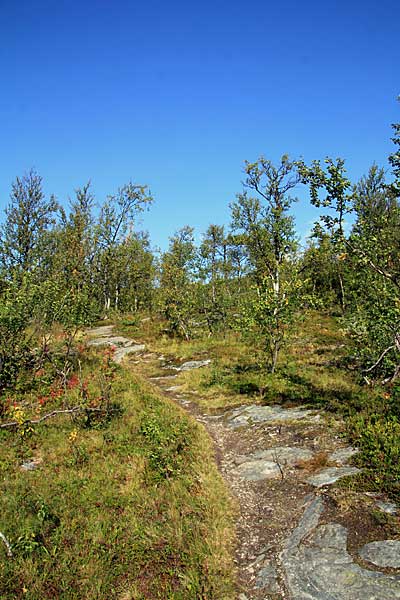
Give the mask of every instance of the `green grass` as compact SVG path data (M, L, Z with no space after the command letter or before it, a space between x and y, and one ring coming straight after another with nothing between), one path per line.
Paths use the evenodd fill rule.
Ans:
M0 472L3 483L0 520L0 530L12 544L13 558L7 558L5 545L0 541L0 598L5 599L115 599L124 600L208 599L229 600L234 598L232 556L233 535L232 508L224 486L214 464L210 441L200 426L173 404L157 396L153 389L127 370L118 370L112 386L112 401L120 405L120 413L91 427L81 420L77 423L66 417L58 417L35 428L33 433L22 436L20 431L2 431L0 435L1 453ZM20 464L26 459L38 459L38 469L29 472L21 471Z

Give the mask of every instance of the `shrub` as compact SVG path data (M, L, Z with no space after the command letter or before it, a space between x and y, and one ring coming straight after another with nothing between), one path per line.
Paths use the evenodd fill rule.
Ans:
M366 417L361 415L350 419L349 428L351 439L360 447L360 453L357 459L360 465L364 467L367 479L378 489L386 491L392 497L400 499L400 423L395 416L386 418L379 416Z

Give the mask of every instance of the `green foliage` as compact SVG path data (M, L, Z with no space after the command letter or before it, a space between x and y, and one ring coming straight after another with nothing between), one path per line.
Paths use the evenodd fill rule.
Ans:
M15 381L18 374L23 368L33 366L35 362L31 346L32 340L32 335L28 330L35 304L35 289L31 284L27 276L20 285L11 283L3 293L2 300L0 304L0 392Z
M310 240L306 249L303 254L302 259L301 272L300 276L303 282L304 287L303 292L303 301L304 305L310 308L335 310L336 306L341 305L343 298L343 280L346 276L348 270L347 265L344 261L347 256L343 253L339 255L331 236L329 234L319 231L315 231Z
M49 226L55 222L55 216L58 206L53 196L47 202L42 189L42 178L33 169L21 178L17 177L12 186L11 201L5 211L6 219L0 230L0 262L2 269L6 269L5 276L8 279L12 277L20 281L26 274L35 272L40 266L43 236Z
M201 283L198 287L198 302L201 314L205 317L210 334L227 327L227 320L233 301L229 279L233 269L233 264L231 260L231 253L232 243L225 234L224 226L210 225L199 248L200 259L199 278Z
M180 475L188 463L188 449L192 445L193 429L182 415L181 420L177 421L172 419L159 408L148 413L144 412L141 419L140 432L144 439L145 445L145 450L150 462L151 469L150 476L156 480L161 480L166 479Z
M277 168L269 161L262 157L255 163L246 163L246 176L245 187L256 192L258 197L249 197L246 190L238 196L237 202L232 205L233 228L239 232L241 243L246 247L253 269L252 278L256 281L255 291L246 301L242 323L242 327L248 334L252 334L260 349L268 354L271 371L275 371L279 353L289 325L294 316L294 308L300 287L295 254L297 247L293 218L288 212L294 200L287 193L299 183L300 177L297 171L297 163L291 162L287 156L283 156L280 164Z
M394 132L394 136L392 139L393 143L397 146L396 150L390 155L389 160L392 167L395 180L391 187L393 193L398 197L400 197L400 122L392 125Z
M288 281L281 281L279 293L274 290L270 284L270 280L266 278L257 286L252 287L247 303L243 308L241 317L238 321L238 327L245 339L256 346L261 352L261 356L268 355L270 369L274 373L277 363L277 357L287 339L290 330L296 320L296 312L300 305L301 297L301 280L293 278Z
M348 425L351 438L360 449L358 461L365 471L365 476L375 489L386 491L389 495L398 500L400 499L400 423L397 418L393 416L386 418L379 416L371 417L359 416L353 418Z
M153 199L147 187L130 183L118 189L117 193L108 197L101 207L99 218L94 230L96 277L98 287L103 299L105 312L110 310L113 299L114 309L119 309L119 290L120 286L119 277L124 268L123 261L124 247L122 242L124 242L128 231L132 228L136 215L141 212L152 203Z
M193 229L189 227L184 227L171 238L169 249L163 256L161 262L161 268L159 298L160 311L168 323L168 331L173 335L189 340L193 333L193 323L196 319L195 308L195 287L194 283L196 266L196 251L194 243Z

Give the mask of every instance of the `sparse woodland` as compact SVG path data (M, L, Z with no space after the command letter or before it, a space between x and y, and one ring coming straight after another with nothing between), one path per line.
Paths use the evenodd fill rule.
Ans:
M3 598L122 598L128 565L135 561L129 598L232 598L228 580L230 539L210 538L216 519L224 532L229 528L227 500L212 462L211 449L191 421L172 406L165 406L137 376L112 363L112 350L101 352L84 344L84 329L98 322L112 323L155 348L181 356L200 349L215 359L202 382L205 398L211 389L219 389L220 405L232 393L263 403L279 401L324 408L345 417L345 435L360 447L366 489L382 489L396 500L400 497L400 123L393 125L393 152L384 166L374 165L358 182L348 179L344 159L329 159L307 163L284 156L277 165L263 157L244 165L243 188L232 201L230 226L211 224L197 245L191 224L173 234L166 252L154 252L149 234L135 229L138 213L151 209L153 198L147 185L129 182L103 200L94 197L89 183L76 191L68 206L53 197L44 197L41 175L33 170L15 178L0 232L0 472L7 485L1 530L6 542L0 542L3 562ZM305 248L301 248L293 214L298 190L303 186L320 215ZM53 474L41 482L32 483L18 471L18 463L47 454ZM134 461L137 480L117 469ZM67 576L71 563L79 576ZM102 507L102 517L97 517L96 504ZM98 572L113 573L96 580ZM118 493L108 483L118 481ZM91 552L91 567L84 555ZM182 513L176 515L178 497ZM189 543L192 555L184 555Z

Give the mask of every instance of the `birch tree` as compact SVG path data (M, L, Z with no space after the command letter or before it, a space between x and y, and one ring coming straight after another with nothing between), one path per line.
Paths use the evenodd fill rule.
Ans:
M242 323L247 333L252 333L258 338L262 349L268 355L271 372L275 371L279 354L290 324L293 319L295 305L293 301L300 291L295 256L298 245L295 232L293 218L289 212L295 198L289 194L300 181L296 163L284 155L277 166L262 156L255 163L245 162L245 177L243 193L238 195L236 202L232 204L232 227L247 250L252 268L252 275L254 282L254 292L245 308Z

